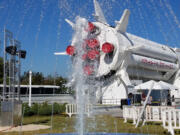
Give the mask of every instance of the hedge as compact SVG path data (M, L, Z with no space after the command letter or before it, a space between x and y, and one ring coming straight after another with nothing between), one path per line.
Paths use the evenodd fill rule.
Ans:
M32 104L31 108L30 106L29 108L28 103L24 103L22 107L22 111L24 116L40 115L52 115L52 111L53 109L53 114L61 114L65 112L65 105L67 104L62 104L54 103L52 107L52 104L47 104L49 103L45 102L41 104L36 103Z

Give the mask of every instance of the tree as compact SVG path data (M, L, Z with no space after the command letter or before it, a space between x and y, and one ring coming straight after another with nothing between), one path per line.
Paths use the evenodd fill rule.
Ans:
M54 77L53 77L50 75L48 75L48 76L44 78L44 84L47 85L54 85L55 84Z
M29 72L24 72L24 73L21 77L21 84L28 85L29 83Z
M43 73L39 72L32 72L32 84L35 85L55 85L59 86L59 89L55 91L56 94L60 94L64 93L62 94L69 93L70 91L70 89L66 87L67 79L60 76L52 77L54 76L49 75L46 77L44 77ZM29 83L29 72L24 72L24 73L21 77L21 84L25 84L28 85Z
M32 84L35 85L43 85L44 83L44 77L42 73L40 72L33 72L32 75Z
M39 72L32 72L32 85L43 85L44 83L44 78L43 73ZM24 73L21 77L21 84L23 84L28 85L29 83L29 72L24 72Z
M67 79L64 78L60 76L56 78L56 85L60 86L59 87L59 90L55 93L59 94L62 93L60 94L64 93L63 94L69 93L69 89L66 87Z

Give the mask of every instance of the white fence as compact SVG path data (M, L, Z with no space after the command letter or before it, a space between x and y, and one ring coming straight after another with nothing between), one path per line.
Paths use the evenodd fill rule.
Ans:
M102 104L109 105L120 105L121 103L120 104L121 100L122 99L102 99Z
M162 122L163 113L161 113L167 110L173 109L175 107L167 106L147 106L144 113L144 122L149 121L158 121ZM136 122L138 118L138 116L139 116L142 109L142 106L123 106L123 114L124 122L127 122L127 119L131 119L133 120L133 124L136 124Z
M173 109L175 107L167 106L147 106L146 109L145 114L146 112L145 117L146 115L145 120L146 121L157 121L162 122L163 112L167 110Z
M139 115L142 108L141 106L137 107L133 106L123 106L123 114L124 122L127 122L127 119L132 119L133 120L133 124L135 125L138 118L138 114Z
M180 109L175 109L174 107L170 106L147 106L144 113L144 120L143 124L148 121L155 121L162 122L164 128L168 129L169 132L173 135L174 135L174 129L180 129ZM129 119L133 120L133 124L135 125L142 109L142 106L123 106L123 114L124 122L127 122L127 119Z
M178 109L169 109L171 110L167 110L163 111L163 119L162 117L163 121L163 127L167 129L168 129L169 132L173 135L174 135L174 129L180 129L180 110Z
M78 108L77 104L66 104L66 115L67 113L70 118L72 115L78 114L79 110L78 112ZM92 105L90 104L86 105L85 104L84 113L85 114L89 115L87 116L89 117L92 110Z

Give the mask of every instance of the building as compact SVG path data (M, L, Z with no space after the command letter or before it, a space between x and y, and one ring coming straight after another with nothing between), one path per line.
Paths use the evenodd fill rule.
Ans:
M32 91L31 95L32 103L34 102L39 103L47 101L48 102L53 103L51 102L66 103L72 103L74 100L73 96L70 94L60 93L62 94L56 94L59 93L59 86L51 85L31 85ZM24 102L28 102L29 100L29 85L20 85L20 99ZM2 96L3 84L0 84L0 90ZM9 87L7 84L7 92L5 93L8 93L8 87ZM15 91L17 91L17 85L14 87L16 88ZM15 95L15 98L17 98L17 95ZM6 96L8 96L7 94Z

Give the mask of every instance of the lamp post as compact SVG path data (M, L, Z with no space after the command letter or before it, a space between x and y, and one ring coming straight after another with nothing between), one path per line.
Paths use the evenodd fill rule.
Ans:
M22 109L21 111L22 102L20 102L20 62L20 58L25 58L26 54L26 51L22 50L20 50L20 42L14 39L13 40L13 36L12 32L8 31L9 30L4 29L4 65L3 84L3 91L2 96L3 100L1 103L1 124L4 126L13 126L15 123L14 119L15 117L17 121L15 122L19 122L21 116L17 116L17 114L21 114ZM7 77L8 67L9 69L9 91L7 91ZM15 88L15 85L18 78L18 92L16 93ZM15 95L17 94L19 101L19 102L15 101ZM9 61L9 64L6 63ZM18 62L18 66L17 68L17 64ZM17 58L18 56L18 60ZM6 98L7 96L7 100Z
M20 100L20 77L21 69L20 71L21 65L21 58L25 59L26 55L26 51L24 50L20 50L20 42L16 40L14 40L14 44L11 46L6 47L5 50L9 55L10 53L11 58L10 56L9 72L10 71L10 90L12 89L13 89L13 95L12 96L14 100L15 93L14 92L15 92L14 88L15 90L14 86L16 73L14 72L16 72L15 69L16 65L15 67L15 56L18 56L18 66L17 70L18 76L18 90L17 94L19 102ZM9 95L10 97L10 92L9 90ZM14 87L11 88L11 86L12 86Z
M6 92L6 86L7 72L7 66L6 62L7 60L7 56L6 49L8 41L10 41L12 44L12 40L13 36L12 32L11 32L4 28L4 53L3 64L4 62L3 71L4 71L3 74L3 97L2 95L3 99L3 102L5 100Z
M24 50L20 50L17 52L18 58L18 99L20 102L20 81L21 67L21 58L25 59L26 55L26 51Z
M28 104L30 108L31 106L31 97L32 87L31 89L32 83L32 71L30 69L29 74L29 104Z

